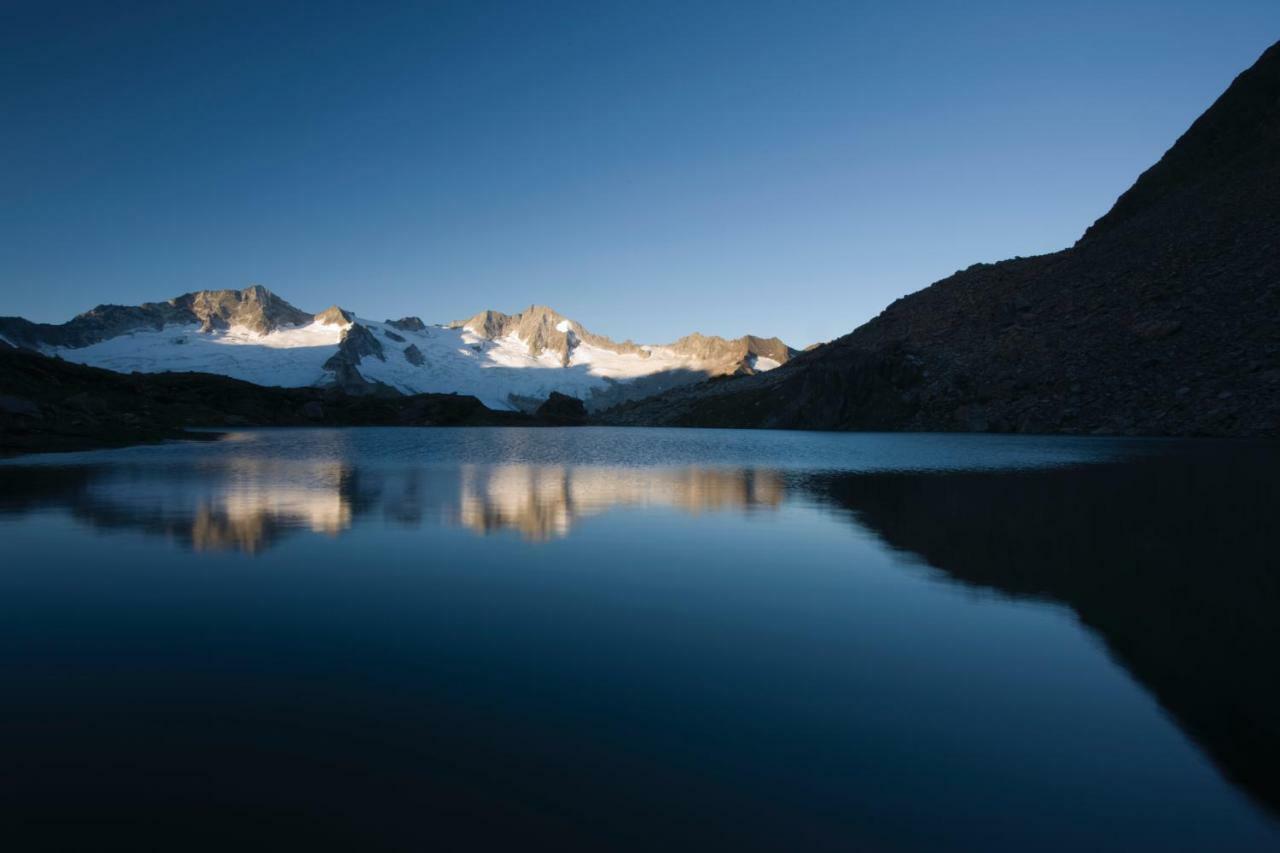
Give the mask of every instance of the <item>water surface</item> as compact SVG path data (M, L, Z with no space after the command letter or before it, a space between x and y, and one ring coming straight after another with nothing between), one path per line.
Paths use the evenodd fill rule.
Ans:
M1280 843L1280 690L1273 650L1280 648L1280 578L1271 535L1280 453L1267 444L939 435L861 435L679 430L360 429L245 431L222 441L31 457L0 464L0 660L3 817L39 850L284 844L413 849L453 843L572 847L933 850L1267 850Z

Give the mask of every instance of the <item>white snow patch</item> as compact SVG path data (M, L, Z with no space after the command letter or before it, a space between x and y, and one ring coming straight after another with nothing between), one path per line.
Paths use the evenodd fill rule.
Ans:
M123 372L205 372L225 375L262 385L290 387L308 386L325 381L330 375L323 370L323 363L336 352L343 330L341 326L313 323L303 326L276 330L264 335L242 328L204 333L197 324L136 331L81 348L56 347L52 351L66 360Z
M780 362L770 358L761 356L757 356L752 367L758 371L767 371L772 370L780 366Z

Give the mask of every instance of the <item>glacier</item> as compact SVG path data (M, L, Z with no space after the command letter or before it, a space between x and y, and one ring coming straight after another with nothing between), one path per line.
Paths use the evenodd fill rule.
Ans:
M514 332L491 339L469 327L437 325L416 330L397 324L354 317L346 322L314 322L259 333L242 325L204 331L199 323L138 329L85 346L42 346L42 350L66 360L121 372L203 372L224 375L262 385L289 387L324 385L333 382L333 373L324 366L338 353L345 333L357 325L366 328L383 347L380 356L365 355L358 360L357 370L367 381L382 383L404 393L456 393L472 395L493 410L527 409L556 391L596 404L627 396L614 393L621 385L643 378L724 372L722 362L683 354L668 346L645 346L622 352L583 340L575 335L572 321L560 320L554 328L570 336L571 346L567 359L549 348L536 352ZM757 371L777 367L778 361L759 355L750 362ZM405 354L415 346L420 360Z

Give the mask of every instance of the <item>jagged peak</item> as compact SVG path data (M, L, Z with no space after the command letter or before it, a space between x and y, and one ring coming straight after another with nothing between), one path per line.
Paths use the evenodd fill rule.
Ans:
M263 335L281 327L302 325L313 321L313 316L297 308L274 294L264 286L255 284L240 290L206 290L185 294L174 301L173 306L189 311L200 323L204 332L240 326Z
M528 319L552 319L559 321L568 319L559 312L549 306L536 304L531 304L527 309L518 316Z
M731 339L695 332L667 345L640 345L628 340L621 342L588 331L581 324L549 306L534 303L518 313L508 314L490 309L479 313L466 320L450 323L449 328L463 328L485 339L492 340L514 335L527 345L535 356L547 351L559 353L562 364L568 364L577 345L582 343L624 354L632 354L642 358L650 357L654 349L660 347L702 361L743 361L754 356L770 358L781 364L789 360L796 352L777 337L766 338L752 335Z
M509 315L491 309L482 311L465 320L455 321L448 323L447 328L464 328L486 338L499 337L503 334L502 330L510 319Z
M315 321L325 325L345 325L353 323L355 319L355 315L351 312L341 308L336 304L313 316Z
M532 304L524 310L511 314L491 309L484 310L465 320L448 323L448 328L466 328L484 337L499 337L509 333L509 329L518 325L524 326L549 321L556 323L567 321L580 328L580 324L576 323L549 306Z
M278 303L290 305L262 284L251 284L241 289L231 288L207 289L188 292L169 300L167 304L178 306L188 304L197 299L225 301L230 302L271 304ZM158 303L144 303L145 306Z

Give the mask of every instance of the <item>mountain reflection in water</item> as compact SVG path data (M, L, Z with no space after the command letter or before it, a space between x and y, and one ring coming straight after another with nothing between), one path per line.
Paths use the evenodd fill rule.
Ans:
M536 464L369 467L349 462L251 458L164 465L5 466L0 514L61 510L95 528L133 530L167 538L196 550L233 550L257 555L289 535L340 535L369 518L397 525L455 525L483 534L511 531L533 544L568 536L585 518L621 508L672 508L686 513L776 511L790 502L816 508L872 533L907 562L932 566L942 579L1009 596L1038 598L1067 604L1104 641L1109 651L1203 749L1224 775L1273 813L1280 812L1280 678L1274 656L1280 645L1280 585L1273 520L1280 455L1273 446L1186 443L1171 451L1115 460L1014 470L837 472L723 466L641 467Z
M200 551L234 550L256 555L286 535L307 531L335 536L352 527L358 517L374 516L409 525L436 523L461 525L482 535L514 530L531 543L566 536L581 519L619 507L669 507L693 513L730 509L777 508L787 492L782 474L767 470L703 468L656 469L530 465L463 465L453 468L364 469L344 462L275 462L259 459L234 459L220 465L148 467L8 468L0 511L15 512L41 507L69 509L78 520L103 529L135 529L166 537Z
M703 469L693 468L673 470L601 468L571 468L563 466L510 465L489 467L462 466L458 520L479 534L514 529L533 542L568 535L576 520L620 506L664 506L692 512L779 506L786 495L782 476L772 471Z

